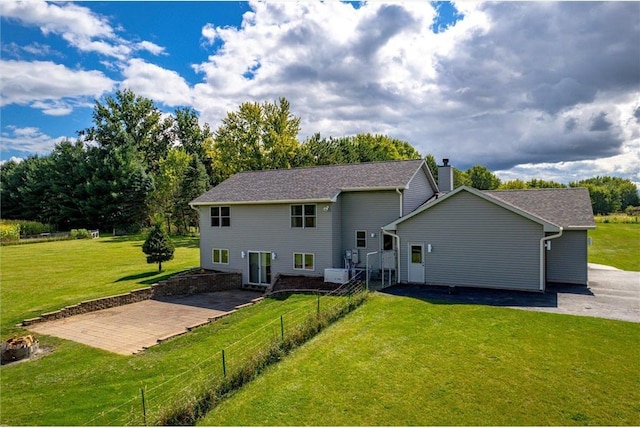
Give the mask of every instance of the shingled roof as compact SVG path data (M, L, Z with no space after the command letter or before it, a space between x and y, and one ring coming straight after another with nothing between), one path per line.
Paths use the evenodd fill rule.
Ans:
M236 174L191 202L192 205L263 203L302 201L333 201L341 191L348 191L405 188L419 168L427 166L422 159L412 160L363 163L260 171L244 172Z
M496 191L483 191L488 195L520 209L542 219L567 229L579 229L596 228L588 188L546 188L544 189L510 190Z
M439 204L461 192L468 192L488 201L519 214L543 225L546 232L553 232L558 231L560 227L567 230L573 229L581 230L595 228L592 208L589 193L586 188L562 188L492 191L482 191L462 185L453 191L436 198L432 198L412 212L401 218L383 227L386 230L396 230L397 225Z

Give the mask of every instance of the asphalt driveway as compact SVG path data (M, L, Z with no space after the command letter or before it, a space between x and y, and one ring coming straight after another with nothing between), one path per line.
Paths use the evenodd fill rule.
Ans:
M207 323L214 319L224 316L242 306L247 305L260 296L257 292L245 290L232 290L198 294L194 295L169 297L161 300L147 300L52 321L40 323L29 326L29 331L59 337L120 354L129 355L139 352L164 340L185 333L190 329Z
M640 272L622 271L605 266L589 264L589 286L561 284L549 284L544 294L525 292L458 287L454 294L449 294L449 287L434 287L408 284L390 287L380 292L389 294L457 304L477 304L506 307L518 309L596 317L635 322L640 322Z

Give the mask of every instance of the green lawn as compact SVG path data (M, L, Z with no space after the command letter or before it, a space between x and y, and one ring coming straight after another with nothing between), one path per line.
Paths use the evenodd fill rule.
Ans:
M640 425L640 358L640 325L610 320L479 306L436 304L410 298L376 295L342 321L332 326L210 412L200 425L269 425L274 426L343 425Z
M18 331L13 327L24 319L38 316L44 313L94 298L118 294L149 285L186 269L199 266L198 238L174 238L176 249L173 260L163 264L163 272L159 273L156 264L147 264L145 255L141 249L144 237L111 237L92 240L81 240L61 241L0 247L0 272L1 330L3 339Z
M597 223L596 229L590 230L588 234L592 239L592 244L589 248L589 262L613 266L623 270L636 271L640 271L640 224L636 223Z

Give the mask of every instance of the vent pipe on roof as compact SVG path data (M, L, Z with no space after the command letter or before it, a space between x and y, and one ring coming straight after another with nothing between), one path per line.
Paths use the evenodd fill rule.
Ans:
M450 192L454 189L453 167L449 165L449 159L445 158L442 166L438 166L438 187L440 191L445 193Z

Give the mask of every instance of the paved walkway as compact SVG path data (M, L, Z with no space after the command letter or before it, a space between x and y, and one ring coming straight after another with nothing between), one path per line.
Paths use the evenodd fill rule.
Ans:
M208 323L212 319L225 315L242 305L248 304L261 295L256 292L243 290L233 290L167 298L160 300L149 300L74 316L58 320L35 324L28 328L34 332L59 337L120 354L129 355L139 352L165 339L185 333L190 328Z

